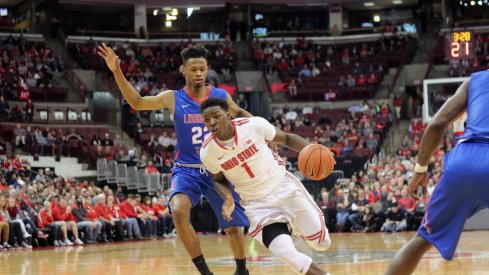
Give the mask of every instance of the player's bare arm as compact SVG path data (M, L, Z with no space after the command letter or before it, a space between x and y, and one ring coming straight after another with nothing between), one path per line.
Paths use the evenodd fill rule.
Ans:
M113 50L104 43L98 48L98 55L102 57L113 74L119 88L124 97L133 109L138 110L157 110L166 108L173 112L174 100L173 93L175 92L171 90L164 91L155 96L148 96L142 97L130 83L129 83L121 70L118 57Z
M231 215L234 210L235 206L234 201L231 190L231 187L229 183L222 172L217 173L219 174L212 174L215 188L218 194L223 198L224 202L222 208L222 214L225 220L229 221L232 219Z
M276 134L273 140L271 141L277 144L285 146L299 153L302 149L310 144L308 141L301 137L295 134L285 132L277 128L275 128L276 132Z
M227 94L227 102L229 106L229 111L232 117L236 118L245 117L252 117L253 115L247 111L239 107L233 100L230 94L228 92Z
M463 114L466 111L469 82L468 80L461 84L454 95L446 101L439 111L435 115L433 120L429 123L421 140L420 149L418 155L417 161L420 166L427 166L430 159L442 141L445 131L449 125ZM416 194L419 187L421 186L423 195L426 196L428 179L426 173L422 173L416 172L410 180L409 187L411 195L417 199L419 199Z

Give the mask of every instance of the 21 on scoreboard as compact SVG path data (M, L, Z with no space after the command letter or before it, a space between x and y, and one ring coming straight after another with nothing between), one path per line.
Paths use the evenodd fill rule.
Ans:
M455 31L446 35L445 52L445 56L451 59L465 59L473 57L473 42L474 40L472 31Z

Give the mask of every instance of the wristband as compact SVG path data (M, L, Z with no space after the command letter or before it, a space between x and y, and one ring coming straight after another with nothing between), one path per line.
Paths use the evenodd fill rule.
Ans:
M416 163L414 170L417 173L426 173L428 169L428 166L423 166L418 163Z

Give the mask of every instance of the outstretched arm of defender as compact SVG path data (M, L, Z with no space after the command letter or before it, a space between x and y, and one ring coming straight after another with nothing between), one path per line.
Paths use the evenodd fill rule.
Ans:
M102 57L113 74L118 86L122 93L125 98L134 110L156 110L164 108L169 108L169 103L173 98L173 91L165 91L155 96L149 96L141 97L134 87L128 82L123 73L120 67L119 60L118 56L115 53L112 48L108 47L105 43L101 43L103 44L98 48L98 55Z

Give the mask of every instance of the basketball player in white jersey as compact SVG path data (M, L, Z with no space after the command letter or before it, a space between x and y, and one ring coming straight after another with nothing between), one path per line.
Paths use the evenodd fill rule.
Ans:
M304 139L294 134L284 132L276 128L263 118L257 117L231 120L227 102L218 98L210 98L201 104L201 110L205 125L212 134L204 142L200 151L201 160L213 177L217 192L222 196L225 202L222 208L223 219L230 220L235 207L229 182L233 184L236 192L240 195L241 203L250 222L250 236L264 245L278 258L292 267L295 272L302 274L328 274L312 262L311 258L298 251L293 244L290 231L304 239L311 248L318 251L325 251L331 243L322 212L299 180L286 170L284 161L268 147L267 140L287 147L298 152L310 144Z

